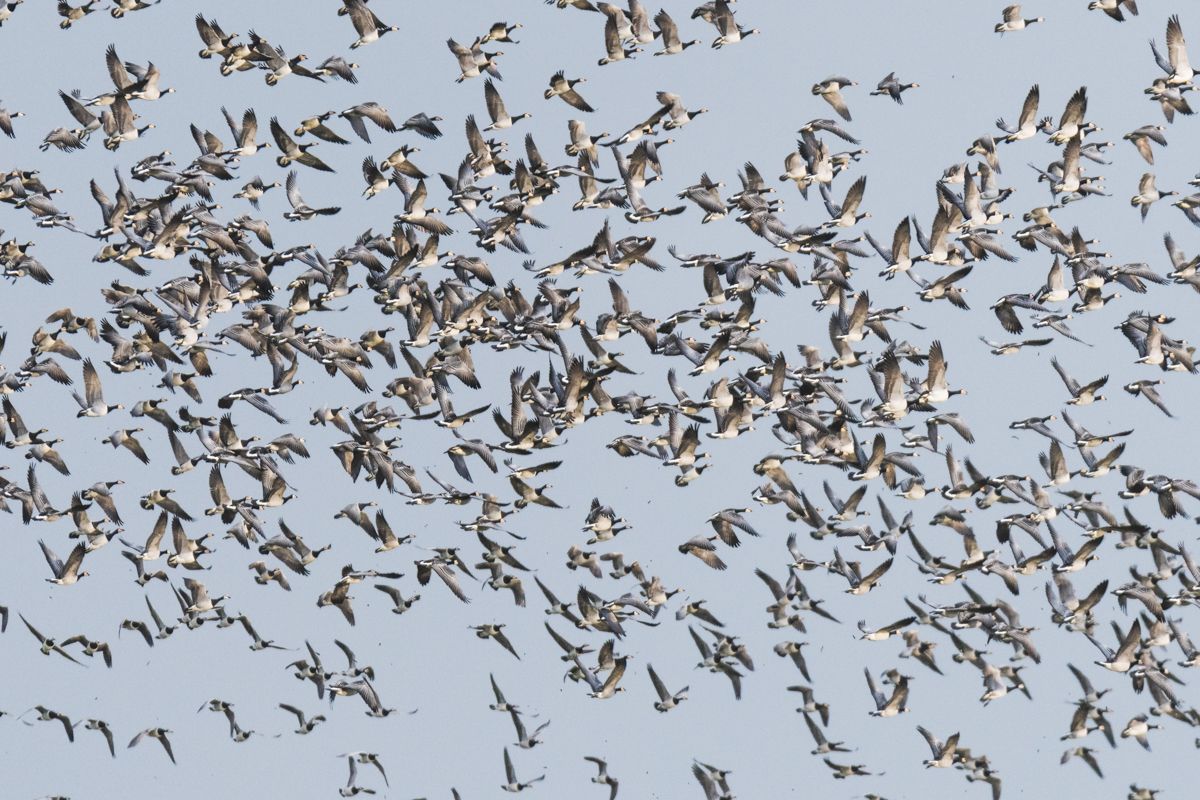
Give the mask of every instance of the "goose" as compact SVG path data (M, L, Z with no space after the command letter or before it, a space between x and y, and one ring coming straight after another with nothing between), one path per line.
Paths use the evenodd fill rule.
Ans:
M1176 191L1160 190L1155 186L1155 175L1149 172L1144 174L1139 181L1138 192L1130 199L1130 204L1135 207L1140 207L1141 219L1145 220L1153 203L1165 197L1177 195Z
M282 216L289 221L302 221L309 220L317 216L330 216L340 212L341 208L337 206L314 208L307 205L300 194L296 185L297 177L297 171L293 170L288 173L285 183L285 189L289 203L293 209Z
M868 641L883 641L889 639L892 635L900 632L915 621L915 617L910 616L899 620L886 626L872 630L867 629L865 621L859 621L858 628L862 634L859 638Z
M969 308L963 295L966 290L954 284L971 273L973 265L967 265L939 278L931 283L925 281L911 271L905 273L917 283L922 289L917 294L923 302L931 302L942 299L946 299L957 307L965 310Z
M609 699L617 693L625 691L625 687L621 687L617 685L626 673L628 656L622 656L614 659L613 666L603 684L589 671L585 671L584 674L590 684L592 691L588 693L590 697L597 699Z
M326 716L318 714L307 718L303 711L296 707L281 702L278 707L292 714L297 717L299 727L294 732L301 735L305 735L309 733L320 723L326 721Z
M511 127L515 122L532 117L531 113L522 113L514 116L510 115L493 81L489 78L484 81L485 100L488 114L493 122L482 130L486 131L507 129Z
M542 775L527 782L522 782L518 779L510 756L506 746L503 751L506 783L500 786L505 791L511 793L518 793L545 779L546 775Z
M65 0L59 0L57 7L57 11L58 15L63 17L62 23L60 21L59 27L64 30L70 29L74 23L81 21L83 18L95 11L94 7L100 0L89 0L79 6L72 6Z
M1123 135L1123 139L1134 144L1139 153L1148 164L1154 165L1154 155L1151 144L1157 144L1164 147L1168 142L1163 134L1164 127L1160 125L1145 125Z
M35 705L30 711L36 710L38 713L37 721L56 721L62 724L66 733L69 742L74 743L74 729L75 725L68 716L40 705Z
M1159 78L1154 81L1151 86L1143 91L1152 99L1159 102L1162 111L1168 123L1173 123L1176 113L1191 116L1194 112L1186 99L1186 92L1196 90L1196 86L1191 83L1185 83L1181 85L1170 85L1166 79Z
M347 145L351 143L324 124L336 114L332 111L327 111L312 117L309 117L301 121L298 126L294 129L293 134L298 138L307 134L311 134L321 140L340 145Z
M564 72L560 70L551 76L548 89L544 93L544 97L548 100L556 96L560 98L570 106L579 110L590 113L595 110L574 88L577 84L585 82L587 78L567 79Z
M128 744L127 749L131 749L147 737L157 740L162 746L173 764L177 764L168 735L173 732L161 727L155 727L146 729L139 732Z
M1007 134L998 141L1002 143L1010 143L1027 139L1034 137L1038 131L1038 121L1037 114L1040 97L1040 88L1039 84L1034 84L1029 90L1023 103L1016 127L1009 127L1002 118L996 119L996 126Z
M221 110L237 146L223 151L218 155L248 157L253 156L260 149L268 148L272 145L268 142L260 143L256 142L258 123L255 110L251 108L245 109L240 126L224 106ZM257 179L261 187L261 179Z
M712 49L720 49L725 46L739 43L748 36L761 33L760 29L747 29L740 26L737 22L727 0L715 0L710 21L718 30L719 35L711 44Z
M673 55L681 53L689 47L700 43L699 39L686 41L681 40L677 24L664 9L660 9L653 19L662 43L661 49L655 52L654 56L667 55Z
M1178 15L1172 15L1168 20L1166 31L1167 51L1167 56L1165 60L1158 50L1155 42L1151 39L1151 46L1152 52L1159 67L1167 74L1166 83L1171 86L1177 86L1182 88L1191 84L1196 73L1189 63L1185 41Z
M115 758L114 734L106 721L102 720L89 718L85 722L85 729L99 731L104 737L109 748L111 757Z
M840 90L845 87L858 85L855 81L842 77L832 76L812 86L812 94L824 98L843 120L851 121L851 115Z
M385 770L379 758L378 754L360 751L340 754L338 757L345 757L364 765L372 765L379 771L385 782L385 786L390 786Z
M866 766L861 764L847 765L838 764L827 758L822 760L833 772L834 779L846 779L850 777L863 776L869 776L874 774L866 770Z
M994 341L982 336L980 338L989 348L989 352L993 355L1009 355L1017 353L1022 349L1026 347L1032 347L1045 346L1051 344L1053 340L1048 338L1030 339L1003 343Z
M335 171L320 159L307 151L313 144L298 144L284 131L277 118L272 117L269 127L280 153L276 160L277 164L283 168L294 162L296 162L320 171L331 172Z
M1060 764L1066 764L1073 758L1078 758L1085 762L1090 769L1099 777L1103 780L1103 773L1095 756L1095 752L1092 748L1084 747L1078 747L1065 750L1060 760Z
M633 57L636 53L641 52L642 48L636 45L626 49L623 43L616 16L606 14L606 22L604 31L606 55L598 61L598 66L603 66Z
M139 128L135 123L136 117L132 111L126 98L122 95L117 95L112 103L111 113L102 117L102 122L106 136L104 143L106 149L114 151L118 149L122 143L134 141L147 131L156 127L153 122Z
M1173 417L1158 391L1155 387L1161 384L1161 380L1143 380L1131 382L1123 387L1125 391L1134 396L1142 396L1169 417Z
M827 222L822 224L821 228L836 227L852 227L862 220L872 217L869 212L857 213L866 187L866 176L860 176L848 190L841 206L835 206L830 199L827 187L822 184L821 192L826 208L832 218Z
M2 132L10 138L15 138L15 134L12 122L13 119L21 118L25 116L24 112L16 111L10 111L2 106L0 106L0 132Z
M142 444L134 437L136 433L142 432L142 428L132 428L115 431L107 437L100 441L105 444L110 444L114 449L122 446L128 449L144 464L149 464L149 457L145 452ZM84 416L84 412L80 410L79 415Z
M887 95L898 104L903 104L902 92L919 87L919 84L914 82L905 84L896 79L894 71L885 76L877 85L877 88L870 93L873 96L878 96Z
M24 0L8 0L0 4L0 27L5 22L9 20L15 12L16 8L24 2Z
M90 658L98 653L102 654L103 659L107 668L112 668L112 656L110 646L105 642L92 640L83 635L75 635L62 641L61 646L64 647L74 644L79 644L83 645L82 654Z
M51 638L47 638L42 634L25 619L23 615L18 614L19 617L34 638L38 640L40 649L43 655L48 655L53 652L57 653L73 663L83 665L79 661L64 650L62 645Z
M1151 750L1148 738L1149 731L1161 728L1158 724L1149 723L1147 715L1141 714L1132 718L1121 732L1121 738L1133 738L1147 751Z
M128 13L149 8L162 0L151 0L151 2L145 2L145 0L113 0L114 5L110 10L110 15L115 19L119 19L123 17Z
M677 706L687 698L688 687L686 686L674 693L669 691L651 665L647 664L647 671L659 699L654 704L655 710L661 713L668 712Z
M1061 116L1057 128L1053 128L1050 118L1046 118L1041 125L1041 129L1048 133L1051 142L1060 145L1066 144L1077 138L1081 138L1088 133L1100 129L1093 123L1085 121L1088 102L1086 87L1079 87L1069 100Z
M54 577L45 581L61 586L73 585L83 578L89 576L89 571L79 571L88 548L83 543L79 544L73 549L65 563L40 539L39 545Z
M1030 25L1045 22L1045 17L1023 18L1021 4L1013 4L1004 8L1002 13L1003 21L996 24L994 31L1001 34L1023 30Z
M198 54L201 59L210 59L214 56L224 56L231 51L233 40L238 38L238 34L226 35L216 20L206 20L203 15L198 13L195 18L195 24L197 31L205 46Z
M345 0L343 7L338 11L349 16L352 24L359 37L350 45L350 49L356 49L377 41L386 33L400 31L399 26L389 26L383 23L366 4L363 0Z
M428 139L438 139L442 134L436 123L444 120L439 116L430 116L423 113L419 113L412 116L399 126L399 130L406 131L411 130Z
M519 714L516 710L510 709L509 713L517 734L518 740L515 745L522 749L531 749L542 742L538 735L549 725L550 721L543 723L536 728L532 735L528 734Z
M356 758L352 756L346 756L349 769L349 777L346 786L339 789L339 795L343 797L351 797L361 794L376 794L375 790L363 787L357 785L358 772Z
M460 74L454 81L460 83L470 78L478 77L485 72L499 79L499 72L495 65L495 59L504 54L500 51L490 54L484 52L481 47L482 41L477 38L470 47L466 47L451 38L447 42L447 46L458 62Z
M502 630L507 625L490 623L477 626L470 626L478 638L487 640L489 638L493 639L502 647L520 661L520 658L511 642Z
M610 787L609 800L615 800L619 787L619 781L608 774L608 764L604 759L593 756L584 756L584 760L588 761L596 765L597 769L597 774L591 778L591 782L597 784Z
M727 564L715 553L715 546L711 543L717 540L717 536L709 537L697 536L678 546L679 552L685 555L693 555L711 568L722 571L727 569Z
M369 102L356 105L338 113L338 116L348 121L356 134L367 143L371 142L364 120L369 120L386 132L393 133L396 129L387 109L374 102Z
M1138 10L1136 0L1090 0L1088 7L1089 10L1100 10L1117 22L1121 22L1125 21L1123 10L1134 16L1138 15Z
M511 39L511 33L524 27L522 23L517 23L509 24L503 21L499 21L492 24L487 33L480 37L481 43L496 42L505 42L515 44L520 43Z
M1098 394L1098 390L1106 384L1108 379L1107 374L1085 385L1081 384L1068 374L1055 357L1051 357L1051 364L1063 382L1071 396L1066 402L1071 405L1083 406L1106 399L1104 395Z

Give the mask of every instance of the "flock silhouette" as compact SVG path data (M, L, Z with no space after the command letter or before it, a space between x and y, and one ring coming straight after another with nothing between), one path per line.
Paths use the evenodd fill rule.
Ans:
M289 120L234 103L219 108L229 132L189 125L197 153L160 152L128 163L122 153L170 126L157 104L175 92L139 41L109 45L95 74L74 76L104 90L60 89L62 126L40 135L47 159L101 146L113 152L114 174L86 176L96 211L84 221L82 187L47 187L34 163L0 174L0 220L29 217L39 238L0 242L9 303L48 304L70 268L54 259L55 237L87 237L111 281L88 309L59 308L32 332L7 329L0 346L23 353L0 376L0 435L7 452L0 504L37 534L8 533L7 558L30 561L36 537L52 592L85 592L90 571L127 574L145 592L108 641L0 587L3 648L38 647L52 669L121 669L202 627L240 627L264 670L289 673L305 687L253 708L254 719L276 715L270 731L245 728L232 702L212 697L198 709L225 716L230 740L335 735L346 706L379 719L412 715L391 705L387 670L361 664L347 638L393 620L361 614L361 588L395 616L470 604L479 622L445 637L465 642L516 736L471 759L507 793L538 792L548 774L525 755L547 737L577 738L598 789L623 798L620 761L595 754L580 722L552 722L509 700L495 674L517 663L562 661L567 690L617 716L626 701L680 715L698 693L736 705L748 687L799 704L795 742L870 799L896 795L868 751L831 737L852 717L928 744L927 769L952 771L998 800L1024 769L972 749L970 734L888 719L948 698L937 687L947 671L977 676L981 690L962 717L1031 692L1045 672L1068 669L1079 688L1059 731L1062 769L1104 773L1106 752L1131 738L1139 746L1200 726L1185 674L1200 658L1188 635L1200 594L1200 572L1187 545L1200 484L1126 460L1138 430L1181 415L1171 389L1197 372L1184 321L1143 309L1161 292L1200 292L1200 260L1166 232L1162 253L1122 264L1101 248L1108 190L1094 168L1194 142L1187 94L1196 88L1180 16L1165 16L1165 36L1140 63L1162 120L1123 134L1131 149L1100 140L1085 85L1057 104L1032 85L1016 117L946 149L968 156L935 176L932 219L872 220L865 144L886 133L854 128L855 106L880 102L895 114L921 85L889 72L868 92L853 77L829 76L810 89L836 116L802 124L794 152L751 155L731 185L671 159L671 144L704 123L704 98L639 87L621 109L605 109L590 91L618 61L739 47L792 47L778 31L753 29L754 3L719 0L676 10L578 0L546 0L554 9L508 3L504 13L586 15L602 55L586 76L546 67L543 99L504 84L505 62L546 58L521 41L520 21L455 32L424 79L480 88L480 114L452 120L424 110L402 119L378 101ZM304 9L310 23L341 52L317 63L253 30L230 32L217 19L196 15L197 63L214 81L261 78L269 87L358 83L353 51L415 35L383 0L333 0ZM112 757L194 762L161 726L115 732L105 720L22 696L32 707L4 709L23 724L62 728L65 747L104 747ZM253 595L212 554L235 551L257 585L288 593L313 636L302 644L268 639L252 623ZM653 531L678 542L675 562L640 559L637 505L704 505L707 529ZM1041 415L1013 421L985 363L998 356L1029 359L1026 376L1060 398ZM829 340L790 352L759 335L758 300L772 294L823 323ZM665 477L607 504L586 485L550 486L564 462L615 475L629 459L661 465ZM1143 220L1167 198L1182 228L1200 227L1200 176L1169 175L1170 192L1146 171L1129 203ZM758 768L700 753L676 767L680 796L732 800L738 771ZM759 455L742 476L745 507L708 509L704 472L740 437ZM328 748L349 770L324 782L343 797L389 792L385 728L379 753ZM657 221L733 228L751 250L710 254L654 235ZM393 228L347 241L320 239L317 218L351 214L368 203L395 209ZM1039 450L1040 474L1024 463L982 465L972 428L1005 428ZM62 30L154 11L157 0L60 1ZM763 624L802 683L769 684L737 629ZM327 517L302 523L285 517L296 473L328 474ZM1146 401L1145 417L1097 434L1088 410L1117 386ZM822 663L821 640L849 634L896 659L889 668ZM638 651L648 639L694 649L707 678L657 671ZM894 618L844 624L821 596L845 592L851 605L885 586ZM540 232L543 203L595 220L595 237L568 245ZM71 394L81 423L107 434L90 442L63 440L38 398ZM59 487L90 448L109 477L52 498L38 477L53 469ZM653 315L621 278L636 270L680 300L670 316ZM974 275L989 269L1018 269L1024 290L967 301ZM321 196L305 179L362 165L361 195ZM629 426L603 448L566 447L574 430L608 417ZM925 310L942 302L994 329L979 345ZM864 672L863 695L837 698L821 689L821 671ZM459 530L413 533L424 506L457 506ZM565 132L528 131L541 103L565 103L573 116ZM993 31L1008 36L1056 22L1011 5ZM1094 645L1094 663L1041 663L1067 636ZM993 419L968 420L954 405L968 390L996 397ZM462 132L461 160L436 164L419 144ZM0 133L37 141L26 113L0 104ZM1092 313L1110 322L1110 341L1085 341L1068 322ZM729 598L747 593L769 602L758 619L729 618ZM1139 14L1135 0L1095 0L1087 6L1119 23ZM14 0L0 5L6 52L29 10ZM359 404L334 408L323 401L326 378L362 395ZM316 585L309 571L318 558L345 562L335 583ZM405 430L436 427L441 452L405 445ZM543 640L513 637L507 622L535 613ZM685 589L689 574L724 573L706 598ZM206 479L211 505L202 509L174 495ZM1130 580L1092 579L1098 558L1121 563ZM135 469L159 487L132 497L122 476ZM882 307L871 298L901 286L914 304ZM1111 715L1109 692L1142 709L1127 721ZM374 550L368 566L343 554L364 535ZM730 566L732 550L751 543L757 567ZM1014 599L1045 594L1044 614L1035 620ZM241 387L213 398L213 375L233 376ZM370 296L369 315L346 311L351 293ZM534 542L550 535L559 557L544 560ZM1153 799L1156 773L1127 796ZM972 360L969 386L950 364ZM1045 205L1015 205L1036 190Z

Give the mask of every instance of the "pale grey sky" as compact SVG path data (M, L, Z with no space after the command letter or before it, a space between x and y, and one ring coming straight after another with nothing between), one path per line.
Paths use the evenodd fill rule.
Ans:
M900 642L858 642L855 621L881 626L907 614L902 597L965 600L961 587L930 586L912 564L907 541L878 591L850 598L840 576L805 572L804 583L843 624L807 615L808 633L767 630L769 596L753 569L784 576L790 531L810 558L853 552L851 540L813 541L777 507L756 507L749 518L763 537L720 552L730 569L719 573L675 551L719 508L753 506L754 461L781 448L766 417L736 441L703 441L714 465L687 489L649 458L620 459L603 444L636 429L613 413L564 433L549 492L565 509L527 508L510 525L527 538L515 552L565 601L582 581L606 598L638 590L633 579L596 581L563 565L595 495L634 526L600 551L621 550L680 593L659 616L660 627L633 626L617 650L632 655L623 695L597 702L570 681L542 622L597 648L605 640L550 619L530 576L528 609L467 580L473 603L462 605L433 580L411 612L397 618L366 584L355 587L356 628L314 600L336 582L342 564L405 572L400 588L413 593L418 546L458 546L473 559L479 545L455 525L471 511L437 505L415 508L346 477L328 448L344 436L306 425L312 409L367 399L304 359L302 388L276 400L286 427L238 403L233 412L242 436L299 432L314 455L283 470L299 497L265 519L283 518L312 545L334 545L288 593L253 583L248 554L198 511L209 505L205 468L172 478L169 446L159 426L120 413L78 421L68 389L41 379L12 399L28 425L60 436L71 476L37 470L53 502L105 478L126 480L115 492L131 541L143 540L158 514L137 508L141 494L168 486L197 518L188 534L216 533L204 583L288 651L251 652L241 628L181 631L152 649L117 625L127 617L146 618L143 595L172 618L176 602L161 582L139 589L116 543L87 557L92 576L73 588L49 585L37 538L66 556L70 521L24 526L9 516L0 563L0 601L14 612L0 645L5 677L0 692L0 793L5 797L330 797L345 783L344 751L376 751L389 771L390 790L365 766L359 780L388 798L501 797L503 746L508 744L521 779L547 774L527 797L605 797L583 755L605 756L625 798L700 798L692 759L734 770L730 784L739 798L988 796L955 770L927 770L917 723L989 757L1009 797L1119 797L1135 781L1178 799L1192 792L1193 731L1168 718L1151 737L1154 752L1089 736L1107 776L1102 784L1081 762L1058 766L1077 688L1066 663L1087 668L1119 727L1152 702L1097 666L1088 641L1055 628L1041 588L1049 573L1022 579L1020 597L1010 598L996 578L974 574L971 587L1015 604L1044 658L1023 672L1035 701L1014 694L982 708L979 672L950 660L950 640L930 630L944 677L898 657ZM1063 229L1077 225L1118 263L1142 261L1169 272L1160 237L1169 230L1189 256L1200 250L1198 231L1164 201L1142 222L1127 201L1147 167L1121 134L1163 118L1141 90L1160 74L1146 45L1176 9L1196 29L1189 7L1145 1L1140 16L1120 25L1080 1L1026 4L1045 24L1002 37L993 33L999 3L737 2L738 21L763 33L715 52L713 27L689 18L693 3L664 2L685 38L703 41L681 55L603 66L603 16L534 3L372 1L378 16L402 30L353 53L359 84L288 79L269 89L258 71L221 78L216 60L201 61L192 17L199 12L244 35L252 29L315 65L356 38L334 2L169 2L118 21L101 11L62 32L51 3L26 2L1 29L0 106L25 112L14 140L0 139L0 169L35 169L83 230L98 227L87 179L113 190L112 172L166 148L181 165L195 154L189 122L228 138L219 109L256 108L262 128L275 115L289 128L313 113L378 100L398 122L419 111L444 116L442 140L372 131L373 145L317 146L337 175L300 169L300 188L311 205L342 205L342 214L299 225L283 222L283 192L269 194L261 210L281 248L311 242L327 255L368 229L386 231L403 204L398 191L363 201L359 162L411 141L422 169L452 173L466 151L461 123L468 113L485 122L482 79L458 83L446 38L468 43L498 18L524 25L502 49L500 89L511 113L534 113L503 137L514 160L531 132L548 162L563 163L567 121L580 113L541 94L553 71L587 77L588 131L621 133L654 110L657 89L708 109L662 150L665 178L644 192L655 208L706 173L736 190L738 168L752 160L786 203L779 215L791 225L823 223L821 199L775 181L803 123L834 114L809 86L834 73L860 82L844 92L867 155L833 185L838 201L857 175L868 175L865 227L883 242L910 212L929 230L937 179L999 115L1014 122L1029 86L1041 84L1041 114L1057 118L1074 89L1084 84L1112 165L1085 164L1112 193L1055 212ZM1109 372L1108 401L1074 415L1095 432L1136 427L1121 461L1180 478L1192 477L1194 377L1170 373L1162 390L1174 420L1119 390L1124 382L1156 376L1113 327L1135 308L1177 316L1170 335L1195 340L1188 287L1155 287L1070 322L1092 348L1059 338L1052 347L995 359L975 337L1009 340L987 308L1001 294L1040 287L1052 257L1020 250L1018 263L982 262L967 281L970 312L918 302L910 280L881 281L878 258L860 260L852 282L879 306L909 305L924 330L895 325L892 333L921 347L943 340L953 385L970 389L941 408L962 414L977 433L975 445L953 444L985 472L1038 475L1042 436L1007 430L1009 420L1060 412L1067 395L1048 363L1052 353L1081 381ZM547 264L588 243L608 216L618 235L653 234L666 274L634 268L619 279L637 309L660 320L703 299L699 272L677 268L665 248L730 255L753 248L762 262L781 255L729 218L702 226L697 208L648 226L631 226L616 212L570 212L578 188L568 177L558 195L533 211L550 228L524 231L534 260ZM51 288L22 280L0 292L9 369L21 364L30 333L56 308L104 314L99 290L114 280L148 287L188 273L183 262L153 262L149 279L90 261L99 244L64 231L35 229L27 213L0 205L2 237L28 241L57 280ZM112 154L94 139L81 153L36 150L46 131L72 123L55 91L106 92L105 49L111 41L126 61L155 63L176 93L134 109L158 127ZM341 667L338 637L375 668L382 700L402 713L372 720L356 698L325 702L283 667L313 642L330 668ZM700 657L674 612L683 598L701 599L748 646L757 666L736 703L725 678L692 668ZM803 639L818 698L834 707L827 735L856 749L833 758L886 775L835 782L817 756L787 686L804 681L771 647L786 638ZM830 351L826 314L812 310L813 288L757 297L762 338L797 366L799 342ZM1051 199L1026 162L1043 166L1059 153L1041 137L1002 148L1000 184L1017 188L1005 207L1015 215ZM456 387L456 409L506 401L509 369L546 370L545 355L475 347L482 392ZM416 543L380 556L359 529L331 518L346 502L378 500L398 533L415 533ZM113 644L115 668L42 656L15 613L59 639L81 632ZM405 423L397 458L463 485L444 456L451 434L428 423ZM1196 170L1194 121L1180 118L1155 156L1159 187L1181 190ZM227 390L268 381L269 367L232 345L202 387L205 414ZM664 358L651 358L635 335L613 346L639 374L612 378L608 390L669 396ZM914 677L908 715L873 719L862 667L877 673L895 665ZM79 728L72 746L55 723L24 725L15 717L34 704L111 723L119 751L111 760L98 734ZM882 491L898 516L912 508L923 543L958 559L958 537L926 523L943 501L908 504L874 481L864 506L878 525L874 494ZM365 289L312 323L349 338L387 324ZM489 671L535 725L551 719L542 746L518 751L508 716L489 711ZM515 253L482 254L456 216L449 248L486 257L500 284L512 278L532 298L536 282ZM1150 556L1104 544L1099 561L1074 579L1081 594L1106 577L1114 588ZM231 194L252 175L283 181L273 148L241 163L237 180L216 187L222 216L255 212ZM109 403L164 395L157 371L102 377ZM833 469L790 465L792 478L825 508L819 482L828 478L844 497L855 487ZM690 700L665 716L654 711L647 662L675 689L690 684ZM151 467L100 443L113 429L142 425ZM1161 520L1151 496L1130 506L1169 541L1191 543L1192 522ZM268 735L231 743L222 716L195 709L213 697L233 702L241 725ZM582 317L590 321L610 303L604 277L559 278L586 288ZM867 93L891 70L918 84L901 106ZM178 768L151 742L124 749L138 729L171 728ZM330 717L311 736L297 737L280 701ZM502 621L521 661L466 628ZM1111 645L1110 620L1130 624L1110 595L1097 610L1097 637ZM986 549L1005 506L968 515ZM506 480L471 464L476 487L512 499ZM1119 476L1071 484L1118 502ZM932 486L945 482L943 458L926 451L917 457ZM237 469L224 472L234 497L259 491ZM10 481L25 484L20 449L4 451ZM472 438L499 439L485 414L465 429ZM367 375L377 394L396 374L381 363ZM861 368L846 389L853 399L872 394ZM72 342L99 363L108 350L77 335ZM447 208L444 186L431 179L431 205ZM754 358L742 353L722 374L748 369ZM213 320L211 333L240 320L238 311ZM993 642L991 659L1004 664L1011 649ZM1079 529L1064 520L1057 528L1078 545ZM692 397L702 397L707 381L686 379ZM617 172L605 153L600 174ZM168 406L197 405L176 394Z

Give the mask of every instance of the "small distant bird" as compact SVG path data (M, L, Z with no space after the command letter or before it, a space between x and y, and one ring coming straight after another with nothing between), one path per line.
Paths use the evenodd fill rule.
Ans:
M1022 12L1022 5L1014 4L1004 8L1002 13L1003 21L997 24L994 29L996 33L1003 33L1023 30L1030 25L1045 22L1045 17L1024 18Z
M878 83L876 89L870 93L873 96L887 95L898 104L903 104L902 93L910 89L919 88L919 83L902 83L895 77L895 73L891 72Z

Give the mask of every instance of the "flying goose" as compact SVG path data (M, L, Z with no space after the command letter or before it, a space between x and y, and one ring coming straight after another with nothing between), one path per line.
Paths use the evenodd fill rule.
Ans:
M1163 133L1164 127L1160 125L1145 125L1123 135L1123 139L1133 143L1139 153L1148 164L1154 165L1154 155L1151 143L1166 147L1167 141Z
M350 45L350 49L356 49L377 41L386 33L400 31L399 27L385 25L366 4L363 0L345 0L343 7L339 10L339 14L343 13L349 16L352 24L359 37Z
M1038 133L1038 121L1037 114L1040 98L1040 88L1039 84L1034 84L1029 90L1023 103L1016 127L1010 128L1001 117L995 121L996 126L1009 134L998 141L1004 143L1009 143L1031 138Z
M140 731L128 744L127 749L132 748L148 737L157 740L162 746L171 760L172 764L176 763L171 744L167 736L171 731L161 727L156 727Z
M1166 84L1173 86L1186 87L1192 83L1195 73L1189 62L1186 45L1178 15L1172 15L1168 20L1166 30L1167 56L1165 60L1158 50L1155 42L1151 39L1151 49L1157 64L1167 75Z
M507 626L503 624L488 623L483 625L474 626L470 626L478 638L485 640L489 638L493 639L502 647L509 652L520 661L520 656L515 649L508 637L503 632L503 628Z
M1045 22L1045 17L1023 18L1021 4L1014 4L1003 8L1003 21L995 25L994 32L1002 34L1008 32L1019 31L1035 23Z
M660 9L653 19L662 43L661 49L655 52L654 56L665 55L672 55L681 53L689 47L700 43L700 39L684 41L680 38L678 26L664 9Z
M38 721L57 721L62 724L66 733L69 742L74 743L74 730L75 724L65 714L47 708L41 705L37 705L30 709L38 711Z
M0 3L0 26L11 18L17 7L22 4L25 0L6 0L6 2Z
M1138 10L1136 0L1090 0L1088 7L1089 10L1101 10L1112 19L1118 22L1126 21L1123 11L1126 11L1133 16L1137 16Z
M1085 385L1081 385L1072 377L1068 374L1055 357L1051 357L1051 364L1062 380L1071 396L1067 403L1073 405L1088 405L1105 399L1104 395L1098 394L1098 390L1106 384L1108 379L1107 374Z
M79 571L88 547L81 543L74 547L65 563L40 539L39 545L54 577L44 580L62 586L72 585L90 574L87 570Z
M594 112L594 108L588 104L574 88L579 83L586 82L586 78L570 79L565 78L564 72L561 70L553 74L549 82L550 88L544 91L544 96L547 100L557 96L572 107L585 112Z
M379 771L385 782L385 786L390 786L385 770L379 758L378 754L360 751L340 754L338 757L345 757L360 764L367 765L372 765Z
M309 733L320 723L326 721L325 716L318 714L308 718L301 709L281 702L278 707L292 714L297 717L299 727L294 732L301 735L305 735Z
M500 786L505 791L511 793L518 793L545 779L546 775L542 775L527 782L523 782L518 779L510 756L506 746L503 751L506 783Z
M307 151L313 144L298 144L284 131L277 118L272 117L269 128L281 154L275 159L279 166L285 167L294 161L318 170L328 172L335 171L320 159Z
M647 671L659 699L654 704L655 710L661 713L666 713L674 708L687 698L688 687L686 686L674 693L669 691L651 665L647 664Z
M518 710L510 708L509 711L518 739L514 744L522 749L531 749L543 741L538 736L545 728L549 726L550 721L543 723L536 728L532 735L528 734L519 714Z
M297 171L293 170L288 173L285 184L287 199L293 210L284 213L283 217L290 221L302 221L309 220L319 215L324 216L330 216L340 212L341 208L337 206L314 208L307 205L300 194L296 185L297 177Z
M487 110L492 123L483 129L485 131L506 129L511 127L516 122L531 117L530 113L522 113L514 116L510 115L493 81L489 78L484 81L485 98Z
M15 134L12 122L13 119L20 118L25 116L24 112L16 111L10 111L2 106L0 106L0 132L2 132L10 138L15 138Z
M597 769L597 774L591 778L591 782L596 784L603 785L610 787L609 800L615 800L619 787L619 781L608 774L608 764L604 759L593 756L584 756L584 760L588 761L596 765Z
M83 665L64 650L62 646L52 638L48 638L43 635L26 620L23 615L17 614L23 623L33 636L38 640L41 652L46 656L53 652L57 653L73 663Z
M63 17L62 23L60 21L59 27L64 30L70 29L74 23L81 21L84 17L96 11L94 7L100 0L89 0L79 6L72 6L65 0L59 0L57 7L57 11L58 15Z
M339 789L339 795L343 797L353 797L359 794L376 794L375 790L363 787L357 785L358 770L355 755L343 756L347 759L349 770L349 776L346 786Z
M740 26L737 22L727 0L715 0L709 21L716 27L719 35L711 44L712 49L719 49L725 46L739 43L748 36L761 33L760 29L747 29Z
M92 657L97 653L101 653L105 662L107 668L112 668L112 656L110 646L105 642L92 640L83 635L76 635L66 639L61 642L61 647L65 647L73 644L79 644L83 645L83 656Z
M894 72L891 72L877 83L877 88L870 93L873 96L887 95L898 104L903 104L902 92L919 87L919 84L914 82L905 84L896 79Z
M857 82L844 77L832 76L812 86L811 94L819 96L829 103L842 119L851 121L851 114L841 94L840 90L845 87L857 85Z

